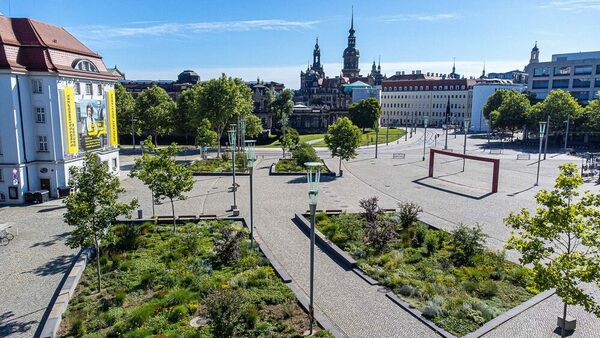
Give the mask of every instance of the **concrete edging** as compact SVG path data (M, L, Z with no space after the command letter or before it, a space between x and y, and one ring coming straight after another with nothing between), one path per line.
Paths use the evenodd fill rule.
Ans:
M276 162L269 167L269 175L272 176L303 176L307 174L303 172L276 172L275 170ZM337 177L336 173L331 170L323 160L323 164L326 169L330 172L326 173L321 173L322 176Z
M458 338L452 334L441 328L431 321L422 315L420 311L414 308L410 307L410 305L401 299L392 291L388 291L386 294L386 297L409 313L418 320L420 321L431 329L436 333L445 338Z
M40 338L50 338L55 337L59 329L62 320L62 316L68 307L69 302L72 298L76 287L90 259L92 254L95 250L91 247L82 249L76 258L75 263L68 272L67 278L66 279L58 292L58 297L49 306L51 309L49 314L43 324L43 328L40 334Z
M192 175L195 176L232 176L234 175L230 172L217 173L211 172L192 172ZM249 173L247 172L236 172L236 176L249 176Z

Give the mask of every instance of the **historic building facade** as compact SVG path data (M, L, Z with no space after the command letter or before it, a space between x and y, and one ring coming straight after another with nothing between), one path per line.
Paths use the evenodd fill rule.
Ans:
M95 152L106 165L108 170L116 174L120 171L116 118L114 84L117 78L107 70L101 56L93 52L61 27L26 18L10 18L0 16L0 203L22 203L35 191L45 190L52 197L57 197L60 188L68 185L70 167L82 165L85 152Z

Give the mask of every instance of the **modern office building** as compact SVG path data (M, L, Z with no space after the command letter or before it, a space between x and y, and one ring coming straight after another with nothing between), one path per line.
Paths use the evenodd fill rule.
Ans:
M506 72L500 73L496 72L488 73L484 78L491 79L508 80L516 84L527 84L528 75L525 71L519 70L514 70Z
M470 131L479 132L485 132L489 131L489 124L483 115L483 109L489 97L495 92L500 89L515 90L522 93L526 88L525 84L519 83L513 83L509 80L491 79L481 79L473 86L472 95L472 110L470 126Z
M411 74L411 79L390 80L383 80L382 85L381 101L382 109L382 126L423 126L425 117L428 117L429 126L441 127L446 124L446 114L448 103L450 106L450 116L448 116L448 122L453 125L462 126L464 119L471 117L472 90L476 81L472 79L456 79L449 76L435 77L419 74L420 79L412 79L416 74Z
M90 151L98 153L111 172L119 173L119 159L114 88L115 76L108 72L101 56L89 49L63 28L26 18L10 18L0 16L0 203L23 203L26 193L41 190L47 190L52 198L58 196L58 188L68 185L70 167L81 165L84 153Z
M587 104L587 101L596 98L597 92L600 91L600 51L559 54L552 55L551 61L543 62L539 62L539 49L536 44L531 52L530 63L524 68L528 75L528 90L536 95L537 99L542 100L553 90L561 89L569 92L583 104Z

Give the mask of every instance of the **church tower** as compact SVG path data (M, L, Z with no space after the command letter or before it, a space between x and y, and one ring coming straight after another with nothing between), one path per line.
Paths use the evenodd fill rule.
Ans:
M539 61L539 50L537 46L537 41L536 41L534 46L531 51L529 63L538 63Z
M348 43L347 48L343 51L344 68L342 69L342 73L344 77L355 77L359 76L360 71L359 66L359 58L360 54L358 49L356 47L356 42L355 31L353 27L353 9L352 7L351 26L349 30Z
M321 56L320 52L320 48L318 42L318 36L316 39L316 43L313 52L313 63L311 69L320 74L324 74L322 64L321 66L320 60L320 56Z

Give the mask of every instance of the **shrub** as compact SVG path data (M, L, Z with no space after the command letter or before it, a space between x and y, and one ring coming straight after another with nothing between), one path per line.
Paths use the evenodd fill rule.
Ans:
M472 293L476 292L479 288L479 283L476 281L472 281L471 280L463 282L463 287L465 291Z
M474 310L478 311L485 320L488 321L499 315L502 311L481 301L476 301L471 304L471 305Z
M174 307L169 311L168 318L170 322L175 323L187 317L188 315L188 310L186 306L184 305L178 305Z
M296 306L297 305L293 302L290 301L283 304L282 309L283 318L286 319L293 317L295 310Z
M427 225L422 223L418 223L413 229L413 235L411 239L413 246L418 247L419 247L423 244L425 237L426 234L429 229Z
M156 303L150 303L144 304L134 309L131 313L128 319L129 326L132 328L136 328L142 326L154 313L157 307Z
M224 161L230 161L231 159L228 151L223 151L221 154L221 160Z
M85 322L82 317L77 317L71 324L69 334L76 337L80 337L84 335L86 333L86 329Z
M399 210L397 214L400 219L400 224L403 229L408 229L408 227L415 223L418 219L418 213L422 212L422 208L417 204L413 202L404 202L398 204Z
M244 321L247 328L252 329L255 327L258 320L258 308L253 304L248 304L245 308L244 317Z
M423 316L432 319L443 314L443 301L444 300L439 297L434 297L433 299L428 301L426 306L424 308L423 312Z
M434 254L439 248L441 244L441 236L440 236L438 231L434 230L427 230L425 236L423 243L423 245L425 249L427 254L430 255Z
M121 306L124 302L126 298L127 294L125 289L121 287L118 287L115 292L115 294L112 300L113 307L114 306Z
M179 288L173 288L165 297L165 305L169 307L186 304L193 300L195 298L195 294L187 289Z
M218 289L206 297L204 304L207 306L207 314L212 323L212 332L215 337L230 337L234 335L239 325L243 323L244 319L244 309L246 305L246 298L242 292L237 289Z
M494 297L498 292L498 288L497 284L493 281L489 280L488 280L481 282L479 285L478 292L482 297L489 298Z
M142 228L137 224L120 224L114 227L113 232L116 236L115 247L121 250L128 251L136 249L139 245L139 238L141 234Z
M524 287L528 286L533 274L532 271L524 267L519 266L509 270L509 271L507 278L513 283L519 286Z
M221 226L216 228L214 240L214 248L216 255L222 264L238 263L241 255L240 246L242 240L245 236L243 232L226 225L227 226Z
M423 257L421 251L414 248L405 248L403 252L403 257L405 262L409 264L412 264L417 263L421 261Z
M450 243L453 248L452 254L452 258L455 263L460 266L465 265L472 265L473 261L473 258L484 250L484 244L487 236L483 233L480 226L469 227L463 224L462 224L452 232L452 236Z
M377 216L382 213L382 212L378 205L378 198L376 197L372 197L370 198L362 199L359 201L359 205L364 211L364 216L367 222L374 222L377 220Z
M393 240L397 238L397 234L394 223L388 219L381 217L380 216L377 220L367 223L366 232L367 241L377 252L381 252L385 250Z
M304 163L309 162L317 162L320 160L316 153L316 152L312 145L308 144L309 143L301 142L297 147L292 150L292 156L296 162L300 166L304 166Z
M123 317L124 310L122 308L118 307L113 307L108 310L101 315L101 319L108 325L110 326L114 324L116 322Z
M403 284L398 290L398 292L402 295L406 297L418 297L420 294L419 290L413 286L409 284Z

